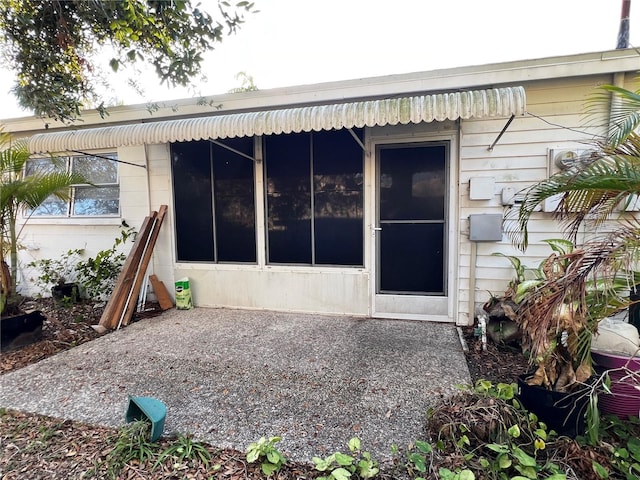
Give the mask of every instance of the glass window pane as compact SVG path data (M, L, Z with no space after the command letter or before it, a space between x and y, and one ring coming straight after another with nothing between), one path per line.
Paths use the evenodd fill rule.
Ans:
M75 187L75 197L73 203L73 215L83 216L90 215L117 215L119 212L119 187Z
M214 261L213 211L210 151L210 143L206 141L195 142L173 143L171 148L176 231L177 257L178 261Z
M440 220L444 219L446 191L445 162L446 157L444 144L433 146L380 149L380 220Z
M444 294L444 224L406 224L383 224L380 233L380 275L381 283L380 288L382 292L398 292L440 295Z
M310 161L310 133L303 134L273 135L265 137L265 151L268 221L269 263L293 263L310 264L312 260L311 251L311 214Z
M113 183L117 183L117 162L101 158L90 156L83 156L81 157L74 157L73 162L73 172L81 175L86 178L88 182L95 184ZM116 159L116 154L106 154L102 156Z
M348 130L313 132L314 208L315 258L316 264L340 265L363 265L363 151Z
M218 262L256 262L255 209L254 180L254 162L218 145L212 144L212 151L214 178L215 218ZM238 139L227 139L220 142L234 149L253 157L253 138L240 138Z
M45 174L60 171L66 171L67 165L67 161L63 159L43 158L31 159L27 161L25 168L25 173L27 176L37 174Z
M54 196L50 196L40 205L33 211L27 211L25 215L40 216L68 216L68 202L60 199Z

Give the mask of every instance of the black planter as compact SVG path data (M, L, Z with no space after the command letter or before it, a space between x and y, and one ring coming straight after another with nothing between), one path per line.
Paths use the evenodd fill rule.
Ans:
M78 285L75 283L65 283L63 284L54 285L51 289L52 296L56 303L63 303L67 299L72 303L77 303L79 296L78 291Z
M526 378L530 378L531 374L518 376L518 399L525 408L536 415L540 421L544 422L550 430L555 430L558 434L572 438L585 433L585 417L589 402L589 387L585 386L569 393L553 391L540 386L531 386L526 383Z
M39 311L36 311L28 313L2 318L0 322L0 349L4 351L15 349L41 340L42 336L42 329L43 321L47 318Z

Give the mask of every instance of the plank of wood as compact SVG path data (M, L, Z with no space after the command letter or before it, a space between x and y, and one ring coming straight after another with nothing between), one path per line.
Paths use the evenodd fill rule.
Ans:
M173 302L168 292L164 283L154 274L149 276L152 287L161 309L164 311L173 308Z
M147 239L151 231L152 224L157 212L153 212L150 216L145 217L124 265L117 279L115 287L102 315L99 324L104 327L111 329L116 326L117 320L120 316L126 300L127 293L130 289L136 271L141 259Z
M147 268L152 256L153 250L164 218L168 209L167 205L161 205L158 211L147 242L146 242L142 257L127 299L123 313L118 323L118 329L121 325L128 325L133 315L137 303L136 300L139 295Z

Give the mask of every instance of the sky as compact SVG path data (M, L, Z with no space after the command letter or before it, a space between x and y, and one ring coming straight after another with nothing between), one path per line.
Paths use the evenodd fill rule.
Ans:
M151 70L139 76L144 92L140 94L127 87L123 75L115 78L113 90L106 96L116 102L130 104L221 94L241 85L236 76L240 71L250 75L260 90L272 88L483 64L607 50L616 48L622 0L268 0L254 0L259 13L249 15L237 33L224 39L215 50L207 54L203 70L207 80L198 82L188 88L170 88L160 85ZM3 69L0 73L0 93L5 99L0 107L0 119L29 115L17 105L9 91L14 81L12 72ZM640 1L631 5L630 44L640 48ZM214 4L212 0L201 0L203 4Z

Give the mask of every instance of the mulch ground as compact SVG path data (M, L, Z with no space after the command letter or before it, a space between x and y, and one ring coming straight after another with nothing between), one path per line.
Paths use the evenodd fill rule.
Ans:
M211 457L208 463L196 462L169 457L156 466L144 461L129 462L117 473L106 463L117 441L118 430L18 412L0 410L0 478L7 480L22 478L37 479L104 478L133 479L168 478L207 479L211 478L232 480L265 478L258 464L247 464L245 453L232 450L218 449L210 445L205 446ZM43 327L43 339L37 343L0 354L0 374L34 363L48 356L91 340L100 335L90 326L98 323L104 307L93 304L81 304L64 307L55 305L51 299L36 299L23 305L27 308L41 310L47 318ZM524 357L517 349L497 346L488 342L486 352L470 327L464 330L468 350L466 357L473 382L482 378L493 382L514 383L518 375L526 372L529 367ZM321 474L308 465L288 463L281 471L269 477L276 479L315 479ZM384 465L377 478L401 478L407 474L403 465ZM159 452L168 448L175 439L164 438L153 445ZM465 405L450 405L452 411L461 410ZM430 434L426 430L425 439Z

